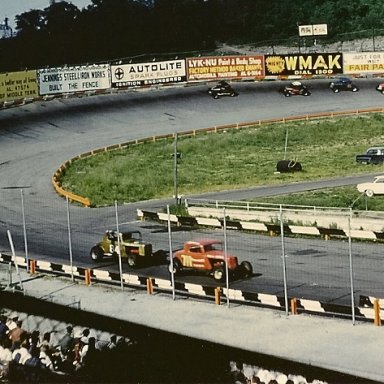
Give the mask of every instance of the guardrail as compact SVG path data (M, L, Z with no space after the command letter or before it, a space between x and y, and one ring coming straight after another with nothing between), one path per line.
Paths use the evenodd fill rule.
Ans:
M272 124L283 123L283 124L294 121L303 121L316 120L322 118L326 118L343 117L371 113L384 113L384 107L372 108L360 109L336 112L330 112L310 114L293 116L289 117L261 120L216 126L204 128L177 132L178 137L193 137L201 134L212 133L217 133L224 130L246 128ZM92 203L89 198L78 195L65 190L62 186L60 180L62 174L70 164L77 160L95 155L99 153L122 149L132 145L136 145L174 138L176 134L166 134L139 139L100 148L81 154L67 161L58 168L52 178L52 183L55 190L58 194L72 201L78 202L86 207L91 207Z
M310 226L295 224L289 224L283 223L283 228L284 234L289 235L316 236L324 238L326 240L333 238L342 238L346 239L350 237L355 239L371 241L384 241L384 232L375 231L371 230L357 229L350 230L346 229L321 227L319 226ZM232 219L226 219L226 228L263 233L273 236L281 234L281 225L272 223L236 220ZM224 219L219 217L185 217L174 215L170 215L170 221L179 226L197 227L198 226L219 228L224 229ZM168 215L164 213L147 211L139 209L137 211L137 217L142 220L147 219L168 222ZM227 216L231 215L230 211L226 211Z
M378 299L371 296L360 296L359 305L352 310L352 306L324 303L319 301L300 298L288 298L290 308L285 308L285 298L271 294L249 292L237 289L227 288L222 286L216 287L190 283L175 282L174 289L178 294L189 297L203 299L220 305L228 300L234 303L252 306L256 306L279 310L288 312L289 309L292 315L303 313L331 316L336 316L342 318L352 318L354 312L355 318L364 321L374 321L374 325L381 325L381 320L384 320L384 312L379 310L384 309L384 299ZM122 281L123 286L139 289L146 289L148 294L153 294L155 291L173 295L172 282L168 279L147 277L133 272L120 274L104 270L73 266L45 261L29 259L28 271L32 275L40 272L75 278L84 281L85 285L90 286L95 282L113 285L120 285ZM0 263L9 264L17 264L18 268L27 268L27 263L24 257L14 257L0 253Z

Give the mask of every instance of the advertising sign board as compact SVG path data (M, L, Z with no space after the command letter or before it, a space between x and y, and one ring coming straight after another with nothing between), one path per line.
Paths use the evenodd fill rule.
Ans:
M300 25L298 26L299 30L299 36L303 37L308 36L314 36L327 35L327 24L317 24L313 25Z
M257 56L230 56L208 57L203 57L187 58L187 71L188 81L211 80L219 80L225 78L238 78L236 79L247 78L262 77L264 74L264 58L261 54Z
M36 70L30 70L28 71L5 73L0 74L0 102L24 99L29 98L33 98L38 97L37 77Z
M384 52L361 52L357 53L343 53L343 63L344 73L347 74L373 73L384 73Z
M318 75L329 75L342 73L343 69L342 53L314 53L310 54L301 54L279 55L265 55L265 76L294 76L311 75L309 76Z
M111 65L112 87L136 87L160 84L184 82L186 81L186 77L185 60L173 60L169 61L153 62L116 65Z
M102 65L77 66L71 67L63 67L42 69L38 70L38 82L40 95L47 95L69 93L107 89L111 87L110 78L110 67L107 63Z

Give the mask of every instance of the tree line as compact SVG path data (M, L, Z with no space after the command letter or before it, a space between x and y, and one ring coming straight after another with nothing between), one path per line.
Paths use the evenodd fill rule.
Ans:
M379 29L384 27L384 5L378 0L303 0L299 1L285 0L92 0L90 5L81 10L69 1L56 1L43 10L34 9L16 16L16 26L14 38L0 40L0 71L41 68L48 66L53 66L110 61L121 58L129 58L133 59L144 56L159 57L171 54L191 56L192 52L213 52L220 42L244 43L249 42L256 44L265 40L283 39L298 36L298 25L307 24L327 24L330 37L349 32L374 28Z

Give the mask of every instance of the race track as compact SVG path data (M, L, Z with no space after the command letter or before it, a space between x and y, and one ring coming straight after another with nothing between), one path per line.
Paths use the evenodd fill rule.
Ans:
M163 88L107 94L80 98L55 99L0 111L0 247L2 252L9 252L10 248L6 234L7 229L11 230L17 253L24 254L22 215L26 216L29 257L37 255L41 258L64 260L68 257L68 246L66 202L54 192L51 183L51 176L63 162L79 154L101 147L149 136L227 124L314 113L384 107L384 97L374 89L379 81L372 79L358 79L359 93L343 92L334 95L327 87L328 80L316 80L308 82L312 95L308 97L296 97L286 98L277 92L282 82L238 83L233 86L240 92L240 97L215 100L207 95L207 85L200 85L176 88ZM92 209L71 206L71 225L74 261L80 265L89 264L89 249L100 237L105 229L115 227L115 207ZM165 202L145 202L122 207L120 221L136 226L136 207L163 207ZM143 228L150 240L159 244L167 244L167 234L157 229ZM259 196L272 191L264 189L243 192L236 197L243 199L250 194ZM348 183L353 184L366 177L348 179ZM262 279L244 283L256 287ZM270 266L266 265L263 274L266 279ZM268 281L281 278L271 273ZM258 251L267 253L268 244ZM343 296L338 285L335 295ZM21 199L25 205L25 213L21 207ZM312 249L322 246L316 243ZM365 276L364 280L369 281L371 277ZM345 285L342 278L339 285ZM373 254L380 253L376 250L372 250Z

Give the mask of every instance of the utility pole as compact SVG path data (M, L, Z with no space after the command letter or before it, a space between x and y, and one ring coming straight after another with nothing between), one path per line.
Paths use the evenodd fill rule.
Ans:
M175 201L177 206L179 205L178 192L178 159L177 144L178 136L176 131L175 135L174 146L174 155L173 153L174 161L174 193Z

